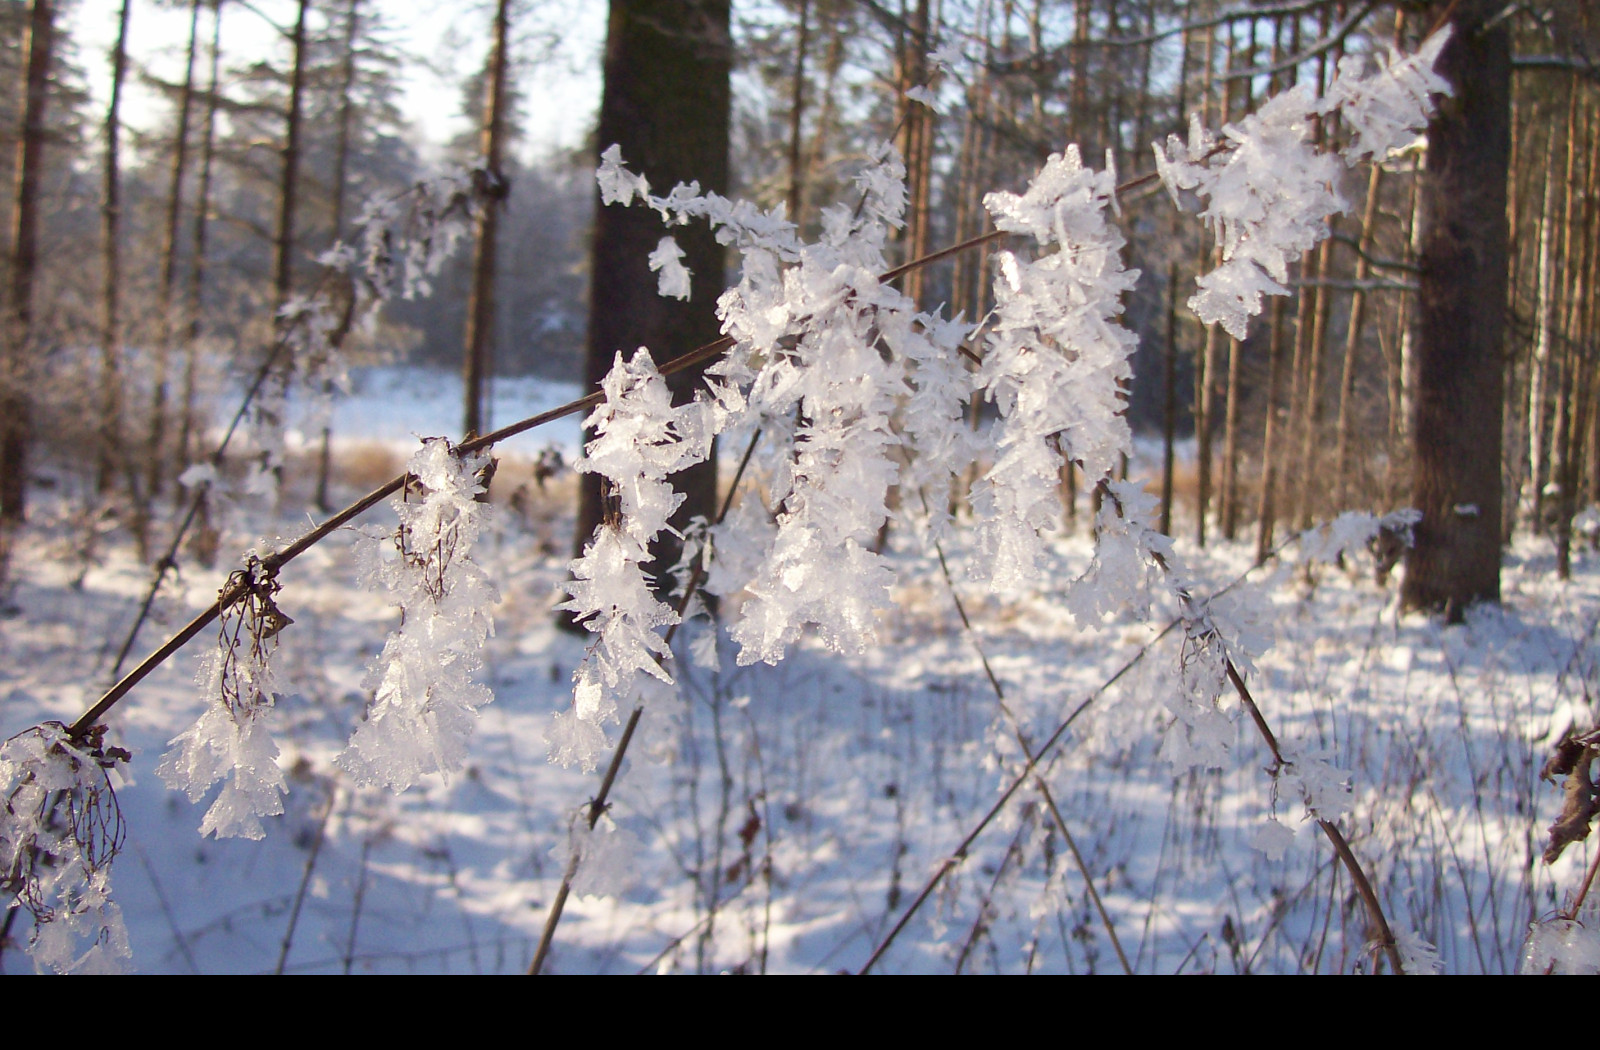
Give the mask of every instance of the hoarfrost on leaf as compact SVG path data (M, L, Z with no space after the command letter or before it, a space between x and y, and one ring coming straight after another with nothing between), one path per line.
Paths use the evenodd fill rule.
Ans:
M607 745L601 723L615 718L619 701L631 701L639 672L668 683L673 681L664 664L671 654L659 629L679 622L677 613L656 597L644 568L652 541L668 524L684 496L674 491L667 477L709 456L713 433L711 405L701 400L674 407L669 390L646 349L640 348L629 361L619 352L601 387L606 397L585 422L596 435L587 445L577 469L604 476L619 505L619 512L598 526L581 557L570 562L569 600L560 605L598 636L575 674L574 708L558 716L548 734L551 760L592 768Z
M917 86L906 90L905 95L907 100L921 104L937 113L942 111L937 94L930 88L926 86Z
M1600 935L1577 921L1559 917L1531 923L1528 938L1524 945L1519 970L1523 975L1562 974L1600 974Z
M1372 56L1377 68L1369 75L1365 73L1368 60L1362 55L1348 55L1339 61L1338 71L1323 100L1324 111L1339 110L1351 138L1343 153L1351 166L1364 159L1380 160L1413 142L1420 131L1425 129L1434 110L1433 95L1452 95L1451 85L1433 69L1453 30L1448 25L1425 40L1417 52L1405 57L1391 46L1385 55Z
M675 298L686 301L691 297L691 273L681 262L686 253L671 236L664 236L648 258L649 267L652 272L659 272L658 292L661 296Z
M1408 975L1440 975L1443 971L1443 962L1435 946L1415 932L1407 928L1393 929L1397 951L1400 955L1404 973Z
M991 193L984 200L999 229L1031 235L1042 248L1055 248L1027 263L1009 251L999 254L1005 281L996 283L996 306L978 379L999 410L994 465L973 492L973 505L979 517L978 540L996 589L1014 590L1031 585L1043 555L1041 533L1052 528L1060 513L1055 481L1064 460L1077 461L1089 478L1099 480L1132 445L1122 399L1136 337L1119 324L1123 294L1131 290L1139 275L1121 266L1122 235L1105 217L1115 195L1115 171L1094 172L1083 165L1075 146L1051 157L1023 194Z
M649 187L646 178L625 169L619 144L613 144L602 153L601 164L596 173L603 205L620 204L625 206L631 203L635 195L647 198Z
M478 500L489 461L483 454L462 456L445 439L427 439L408 464L409 484L390 502L400 521L394 533L367 534L361 558L373 583L389 592L390 600L402 610L402 624L388 639L363 684L373 693L365 721L357 727L337 763L363 785L380 783L400 792L433 771L448 775L462 766L478 708L493 700L492 692L472 678L482 666L482 647L494 628L489 610L499 595L493 583L471 556L471 547L485 525L490 505Z
M128 757L124 750L102 747L103 727L96 727L85 741L75 743L62 723L50 722L22 732L0 744L0 911L25 910L34 922L27 948L36 968L79 973L119 972L131 954L121 910L111 897L110 867L123 842L124 830L120 809L105 770Z
M277 685L270 659L277 647L279 633L292 622L279 610L274 599L280 585L257 551L249 552L245 567L231 574L223 592L234 599L221 615L217 647L202 657L196 680L208 705L193 725L172 740L156 772L169 788L184 791L192 802L198 802L217 781L228 781L203 818L200 828L202 835L258 839L265 835L259 817L281 815L287 786L277 763L278 749L267 726L267 718L276 701Z
M1278 861L1282 859L1292 845L1295 837L1295 831L1272 816L1258 829L1251 842L1252 848L1264 854L1269 860Z

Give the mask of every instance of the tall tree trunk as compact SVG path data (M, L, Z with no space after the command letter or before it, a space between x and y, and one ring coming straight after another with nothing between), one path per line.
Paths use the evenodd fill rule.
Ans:
M805 175L802 168L802 122L804 102L804 87L810 35L810 0L800 0L794 70L792 75L789 122L788 163L789 184L787 195L787 209L790 220L799 225L801 221Z
M479 213L473 284L465 337L463 434L469 437L483 432L484 384L490 369L495 311L495 284L500 204L507 194L503 163L509 21L509 0L498 0L494 24L494 44L489 66L489 80L481 142L489 179L494 191Z
M1389 428L1391 451L1387 483L1388 500L1391 505L1401 501L1402 489L1409 489L1409 431L1414 394L1415 319L1416 307L1415 296L1409 292L1401 298L1398 310L1397 325L1398 336L1393 365L1389 375ZM1404 216L1403 230L1405 238L1404 262L1414 265L1420 256L1421 247L1420 234L1421 182L1420 161L1414 158L1408 184L1408 201Z
M1321 461L1322 397L1322 361L1325 351L1327 327L1331 309L1332 239L1323 241L1314 253L1316 260L1316 285L1313 291L1312 326L1305 364L1303 415L1302 422L1297 527L1302 530L1309 529L1320 510L1319 501L1325 481Z
M1283 387L1285 382L1284 351L1285 303L1283 297L1274 295L1270 308L1269 374L1261 459L1261 487L1258 499L1258 534L1255 564L1263 564L1273 549L1277 509L1276 498L1278 483L1282 423L1281 418L1285 412Z
M696 179L707 191L728 192L731 52L729 0L612 0L604 59L604 83L597 141L599 150L617 143L630 166L661 188ZM692 275L689 302L660 297L646 261L664 233L658 216L646 208L597 207L592 244L586 383L596 390L619 352L630 353L645 345L659 363L716 339L720 332L713 305L723 289L723 251L708 228L698 223L673 231ZM670 520L680 529L694 516L713 517L716 509L716 466L714 457L673 477L674 486L687 497ZM603 516L601 478L588 472L581 476L576 550L581 553ZM668 384L679 403L691 399L701 371L692 368L668 377ZM656 547L650 570L660 583L678 555L668 536Z
M145 481L149 499L154 500L164 486L168 388L174 329L174 300L177 289L183 182L188 160L189 132L193 106L199 21L202 0L191 0L191 13L184 82L180 97L178 123L174 138L162 253L162 276L157 305L159 335L155 349L156 356L145 466Z
M215 154L216 120L220 87L220 43L223 0L217 0L214 8L205 122L202 140L200 173L196 196L191 267L187 292L187 336L185 342L185 367L180 418L179 463L187 463L192 459L196 425L195 401L197 394L199 362L199 340L203 331L202 310L208 242L209 216Z
M1174 495L1175 444L1177 415L1177 304L1179 272L1179 265L1175 260L1169 264L1167 288L1167 303L1163 365L1163 453L1161 483L1161 509L1159 531L1166 535L1171 535L1172 506Z
M1553 125L1549 131L1543 174L1543 190L1539 224L1535 318L1535 339L1529 366L1527 417L1528 467L1520 502L1530 510L1529 526L1536 535L1543 532L1543 488L1548 478L1549 422L1549 392L1551 384L1552 349L1558 294L1552 287L1556 282L1558 222L1556 216L1559 179L1554 169L1558 135Z
M293 52L279 200L279 214L275 245L274 283L275 309L280 309L288 302L293 286L295 231L301 149L303 100L306 59L306 26L310 0L299 0L298 15L291 37Z
M1562 342L1563 380L1557 412L1554 479L1556 484L1552 512L1556 534L1559 578L1570 579L1571 527L1576 508L1581 437L1587 406L1582 395L1588 379L1588 360L1582 329L1578 326L1585 289L1585 268L1592 245L1578 235L1585 225L1580 214L1579 170L1580 110L1578 85L1574 79L1570 86L1566 131L1567 151L1564 182L1563 294Z
M1435 68L1453 83L1455 96L1442 99L1428 130L1428 154L1423 183L1423 224L1415 387L1413 502L1424 515L1407 556L1402 598L1407 607L1443 610L1457 620L1472 601L1499 600L1501 467L1502 345L1506 299L1506 191L1510 146L1511 43L1509 25L1495 18L1501 6L1494 0L1456 0L1437 6L1430 18L1448 12L1454 31Z
M930 242L932 143L934 113L929 107L906 98L906 91L928 83L927 55L930 40L931 20L929 0L919 0L909 25L909 33L902 34L897 61L898 106L900 110L898 147L906 167L907 177L906 223L901 235L905 261L927 254ZM902 288L908 297L921 307L926 283L926 270L919 267L902 277Z
M26 48L27 58L22 89L24 100L22 127L17 146L11 246L10 279L7 283L0 366L0 529L23 523L26 510L27 447L31 439L30 385L33 372L33 294L36 271L40 173L47 134L45 114L52 58L54 9L51 0L33 0L30 10ZM6 549L0 549L0 573L3 573ZM0 532L0 548L9 549L4 535Z
M1356 368L1365 320L1365 294L1362 285L1370 275L1369 260L1373 247L1382 166L1374 162L1370 167L1366 200L1363 212L1357 259L1354 268L1354 287L1350 306L1340 384L1336 430L1334 475L1338 497L1338 509L1345 509L1354 493L1351 460L1351 450Z
M1241 391L1242 345L1240 340L1229 337L1227 384L1224 414L1224 440L1221 512L1221 529L1224 539L1231 541L1235 538L1239 513L1238 470L1240 457L1239 436Z
M360 0L347 0L341 73L339 120L336 141L332 191L331 243L339 243L344 232L350 148L355 105L353 96L357 70L356 61ZM332 510L329 492L331 465L331 426L325 421L321 429L314 503L324 514ZM332 397L333 385L331 380L324 380L322 393L325 399Z
M120 108L127 61L127 40L131 0L123 0L119 11L118 31L111 58L111 89L105 126L106 144L102 214L103 226L103 310L100 415L100 446L97 452L96 489L103 494L110 486L122 441L122 382L121 255Z

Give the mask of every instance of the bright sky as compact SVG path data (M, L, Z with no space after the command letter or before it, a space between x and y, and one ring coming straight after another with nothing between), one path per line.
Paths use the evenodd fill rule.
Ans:
M599 62L607 6L604 0L543 0L514 27L513 58L522 65L521 82L526 100L525 142L532 153L580 145L599 105ZM443 0L366 0L362 8L380 12L390 28L388 39L406 56L401 107L424 143L438 144L465 127L459 112L462 80L485 62L493 13L490 4ZM130 20L130 74L142 66L163 79L181 80L189 23L189 4L174 9L145 0L134 0ZM265 59L285 60L288 49L265 19L292 26L296 5L285 0L241 0L224 3L223 67ZM65 24L101 113L109 93L111 49L115 41L120 0L81 0L68 11ZM168 105L130 75L125 96L125 120L136 128L169 119ZM201 14L202 37L209 33L207 15Z

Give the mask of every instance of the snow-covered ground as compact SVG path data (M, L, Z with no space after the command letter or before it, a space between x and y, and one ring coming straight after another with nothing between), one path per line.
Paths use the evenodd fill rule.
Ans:
M1083 710L1045 764L1044 784L1096 884L1129 965L1141 972L1345 972L1371 969L1364 915L1346 874L1296 798L1276 797L1261 737L1239 712L1227 768L1177 775L1162 754L1168 684L1180 658L1176 636L1158 637L1172 609L1084 631L1063 609L1064 586L1089 560L1086 537L1066 536L1033 598L1003 603L965 582L961 540L945 551L975 631L965 631L938 563L898 530L889 537L901 583L875 649L851 658L801 644L781 666L736 668L726 646L718 674L682 660L681 701L651 706L612 798L614 862L586 872L566 910L547 969L555 972L712 971L827 972L858 969L1014 777L1021 734L1033 747L1081 705ZM272 716L291 793L262 841L200 839L203 807L166 788L153 772L162 753L203 709L192 678L211 630L140 685L110 717L114 738L134 756L118 795L128 831L112 880L130 929L134 968L149 972L519 972L527 966L567 859L569 827L600 779L546 762L545 728L564 706L584 643L553 628L551 612L571 541L571 476L538 487L514 463L550 438L541 434L501 469L494 526L476 552L502 593L483 678L497 699L482 710L466 771L398 794L354 785L333 763L368 701L361 681L396 618L392 605L357 585L346 532L284 569L279 604L293 620L274 659L286 691ZM1504 566L1505 603L1454 627L1394 612L1394 588L1375 585L1365 565L1304 571L1293 558L1249 572L1251 543L1183 551L1210 590L1232 584L1274 642L1250 684L1285 747L1325 754L1352 774L1352 812L1341 823L1395 926L1436 944L1446 972L1514 971L1530 920L1552 914L1576 892L1593 851L1582 843L1551 867L1539 858L1561 794L1538 778L1553 732L1593 719L1586 699L1600 689L1600 555L1580 555L1571 581L1558 581L1548 543L1522 540ZM1017 792L884 954L882 972L1117 972L1122 966L1037 782ZM48 719L71 721L100 694L149 574L117 533L84 558L85 523L43 501L19 544L0 632L0 737ZM336 419L336 434L399 444L410 434L452 433L456 398L444 379L421 383L440 408L421 409L417 383L370 382ZM212 599L225 573L186 562L134 651L143 654ZM291 535L306 529L305 480L290 477L280 519L255 531ZM571 394L532 385L495 411L500 424ZM1272 813L1296 832L1280 860L1252 847ZM0 955L6 972L27 971L25 914ZM978 660L981 647L1006 693L1003 712ZM576 445L576 423L555 441Z
M331 423L333 434L365 440L412 444L417 437L458 436L463 414L461 379L457 373L400 365L352 369L352 393L335 400ZM582 394L577 384L559 383L530 376L492 378L486 405L485 432L574 400ZM509 445L510 450L553 444L563 449L569 460L576 454L580 442L581 416L572 416L544 426L518 444Z

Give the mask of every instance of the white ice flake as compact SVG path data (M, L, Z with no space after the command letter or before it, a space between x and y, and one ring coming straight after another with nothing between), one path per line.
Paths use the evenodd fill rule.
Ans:
M1339 110L1351 140L1342 153L1351 166L1364 159L1382 160L1394 151L1410 144L1427 125L1434 109L1433 95L1452 95L1451 85L1433 69L1453 30L1448 26L1428 38L1414 55L1403 56L1391 46L1386 55L1372 56L1377 69L1366 76L1367 58L1361 55L1349 55L1340 60L1337 74L1324 97L1324 111Z
M602 162L596 173L602 205L620 204L625 206L631 203L635 195L648 197L649 185L645 178L624 168L620 145L612 144L601 155Z
M671 236L664 236L648 259L650 271L659 272L658 293L662 296L688 301L691 293L691 273L680 261L686 256L684 251Z
M1199 291L1187 304L1205 324L1220 323L1235 339L1247 336L1249 319L1262 311L1262 295L1287 295L1288 264L1328 236L1328 218L1349 206L1337 190L1340 167L1333 155L1319 151L1312 138L1316 119L1336 110L1345 116L1354 137L1344 156L1351 164L1408 142L1426 124L1432 112L1432 96L1450 89L1431 69L1447 34L1442 32L1429 39L1420 52L1403 60L1392 54L1372 76L1362 77L1362 60L1353 56L1344 60L1326 98L1316 99L1306 84L1279 94L1241 121L1224 125L1220 138L1212 136L1194 114L1187 142L1174 135L1154 147L1158 172L1180 208L1192 193L1205 203L1200 216L1214 229L1223 263L1197 280Z
M1443 971L1443 963L1438 951L1431 943L1407 927L1393 930L1397 949L1400 955L1404 973L1408 975L1440 975Z
M908 89L905 93L906 99L923 105L937 113L942 111L937 94L930 88L926 86L918 86Z
M1270 817L1258 830L1251 841L1252 848L1264 854L1269 860L1278 861L1282 859L1292 845L1295 837L1295 831L1274 818Z

